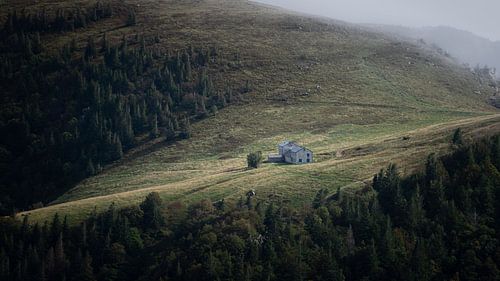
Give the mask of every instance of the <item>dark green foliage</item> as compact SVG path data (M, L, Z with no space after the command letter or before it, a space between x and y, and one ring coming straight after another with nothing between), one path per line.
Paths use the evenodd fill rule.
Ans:
M312 204L312 207L316 209L320 207L325 205L327 201L326 202L328 195L329 191L325 188L326 189L321 189L317 192Z
M158 193L154 192L148 195L145 200L140 206L140 207L143 212L143 224L146 229L157 230L164 224L164 220L161 209L162 201Z
M126 23L127 26L132 26L136 25L136 14L134 9L129 9L128 14L128 15Z
M105 32L101 38L89 36L83 49L78 49L76 37L54 54L44 53L45 33L67 31L69 21L75 29L113 15L112 5L99 2L94 6L76 11L59 10L54 16L41 11L33 15L23 13L11 12L1 32L0 41L0 105L0 214L10 214L16 209L28 209L38 202L49 202L84 178L99 173L105 165L122 157L124 152L137 145L139 140L148 135L152 138L163 136L169 141L175 141L177 136L184 139L191 137L190 122L209 115L207 108L221 108L227 104L227 95L216 92L205 65L210 60L214 60L215 55L202 48L191 48L172 56L157 52L154 46L149 45L150 39L138 35L134 38L123 37L121 44L113 44Z
M176 134L174 127L174 126L171 120L168 120L165 129L165 137L166 141L171 141L175 140Z
M97 50L96 47L93 37L89 37L87 43L84 54L84 58L87 60L94 58L97 54Z
M378 193L379 201L385 203L381 205L384 212L390 214L395 224L402 225L407 216L407 210L408 204L403 192L401 185L401 180L396 165L392 164L384 171L380 171L379 174L374 177L373 183L373 187Z
M328 191L321 188L312 204L315 208L296 210L284 204L264 203L268 198L259 198L253 190L247 193L247 199L233 205L222 200L214 204L207 199L185 208L179 203L170 204L165 217L162 211L165 207L156 193L149 194L139 207L116 210L113 204L104 214L94 214L82 224L70 228L56 215L50 224L30 226L26 219L22 223L8 219L0 220L0 280L150 280L409 280L500 280L499 259L500 172L492 163L497 139L493 138L440 159L433 155L428 158L426 172L404 178L400 177L395 166L391 165L373 179L378 193L368 190L363 193L327 197ZM459 183L466 187L471 196L470 209L464 209L454 204L458 199L454 189ZM394 209L408 210L408 216L393 214ZM436 189L436 181L440 190L436 199L428 189ZM434 173L439 165L450 177L442 177L442 172ZM428 199L439 205L437 210L431 209ZM485 200L494 203L486 208L482 207ZM474 165L465 155L474 154ZM408 202L406 208L396 201ZM478 168L468 172L472 165Z
M257 152L253 152L248 154L247 157L247 162L248 168L258 168L261 164L263 160L262 153L263 152L258 151Z
M187 139L191 137L191 133L190 124L189 118L185 117L187 118L184 118L180 126L180 132L179 137L182 139ZM171 133L170 134L171 136Z
M457 128L454 132L452 139L452 143L455 145L463 145L464 143L462 130L459 128Z
M92 260L88 252L87 252L81 261L79 258L79 264L75 264L78 268L75 275L74 280L91 281L95 281L96 279L94 275L92 264Z
M75 9L59 9L55 11L55 14L49 15L45 9L29 13L24 10L20 12L16 11L12 11L7 15L7 19L1 31L2 34L7 36L14 33L42 32L43 33L72 31L76 29L86 27L89 23L113 17L113 7L111 3L107 3L97 2L96 4L88 7Z
M160 133L158 127L158 121L157 116L155 113L150 119L150 138L154 139L160 136Z

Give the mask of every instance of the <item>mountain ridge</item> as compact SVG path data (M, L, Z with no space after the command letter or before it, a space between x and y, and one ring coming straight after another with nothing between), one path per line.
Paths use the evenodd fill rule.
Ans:
M374 24L362 24L368 28L414 40L422 40L430 44L434 44L463 63L469 64L472 68L477 66L481 67L486 66L493 68L500 69L500 41L494 41L480 36L472 32L458 29L450 26L419 27L409 27L392 25ZM500 74L496 73L497 77Z

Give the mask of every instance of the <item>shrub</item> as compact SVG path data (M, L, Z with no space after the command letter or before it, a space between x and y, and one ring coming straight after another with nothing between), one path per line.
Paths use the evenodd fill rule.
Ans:
M453 135L452 142L454 145L458 145L459 146L464 144L463 135L462 130L459 128L457 128L454 133Z
M258 168L262 162L262 154L259 150L258 152L253 152L247 155L247 159L248 167L251 168Z

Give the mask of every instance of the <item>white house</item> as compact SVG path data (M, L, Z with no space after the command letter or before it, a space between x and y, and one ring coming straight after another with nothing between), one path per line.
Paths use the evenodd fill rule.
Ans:
M294 164L305 164L313 162L313 155L312 151L293 142L289 141L284 141L278 145L278 154L270 154L268 157L268 162L278 163L282 162Z

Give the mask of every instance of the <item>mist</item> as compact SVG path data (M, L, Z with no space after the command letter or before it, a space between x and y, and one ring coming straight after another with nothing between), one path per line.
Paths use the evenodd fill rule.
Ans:
M324 16L355 23L364 23L398 25L413 27L440 26L448 26L463 30L469 31L493 41L500 41L500 0L494 0L420 0L297 0L256 0L256 1L306 13Z

